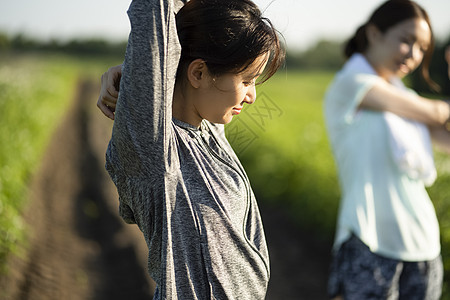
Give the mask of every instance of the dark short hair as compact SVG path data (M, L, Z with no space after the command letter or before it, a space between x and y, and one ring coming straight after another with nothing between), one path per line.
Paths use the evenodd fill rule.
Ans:
M188 65L194 60L199 58L203 59L212 75L217 76L227 73L238 73L243 71L263 54L270 53L269 62L262 78L261 83L273 75L281 65L284 58L284 51L281 46L278 34L269 19L263 17L257 6L251 0L191 0L183 6L176 16L177 31L182 51L176 79L183 79Z
M421 74L429 86L436 89L437 85L430 79L429 72L429 67L434 49L434 35L429 17L426 11L419 5L416 2L408 0L388 0L382 4L374 11L369 19L366 23L359 27L353 37L346 44L344 52L347 58L356 53L362 53L366 51L368 44L366 33L367 26L370 24L376 26L383 34L392 27L406 20L419 18L425 20L429 26L431 33L431 39L429 47L425 53L421 67Z

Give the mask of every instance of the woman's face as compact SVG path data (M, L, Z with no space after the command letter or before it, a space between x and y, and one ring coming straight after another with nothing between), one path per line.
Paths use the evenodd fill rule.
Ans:
M374 68L382 78L388 79L393 76L402 78L413 71L420 65L427 50L431 42L431 31L427 22L421 18L415 18L401 22L387 30L384 34L380 32L375 33L368 37L369 41L369 47L367 52L369 60Z
M210 79L210 84L202 90L200 95L195 101L194 105L196 110L200 117L214 123L225 124L231 122L233 116L240 114L243 107L244 103L251 104L256 100L256 93L255 84L256 80L263 71L268 61L268 55L261 55L244 71L238 74L229 73Z

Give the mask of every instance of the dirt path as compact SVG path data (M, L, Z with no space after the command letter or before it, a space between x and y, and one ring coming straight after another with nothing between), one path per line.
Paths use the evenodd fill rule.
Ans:
M148 276L146 270L147 253L146 246L136 226L126 225L118 216L117 194L104 169L104 155L111 128L112 122L100 115L95 106L98 87L88 80L80 81L79 93L74 99L72 107L56 132L43 159L41 167L31 184L30 205L25 217L30 233L28 251L20 258L10 258L10 275L0 278L0 299L10 300L56 300L151 299L154 284ZM271 258L272 275L266 299L325 299L325 285L328 260L329 245L318 243L307 234L302 233L286 217L282 210L272 207L261 206Z

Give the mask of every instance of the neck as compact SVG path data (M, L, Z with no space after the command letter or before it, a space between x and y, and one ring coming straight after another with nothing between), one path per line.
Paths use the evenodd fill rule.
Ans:
M363 53L364 56L375 71L378 75L379 76L386 80L389 80L389 75L384 72L382 68L380 68L375 56L370 53L370 51L365 51L367 52Z
M184 89L179 84L175 84L174 93L172 107L172 116L177 119L184 122L192 125L196 127L200 127L202 119L196 112L194 107L191 101L188 100L192 98L188 96L190 93Z

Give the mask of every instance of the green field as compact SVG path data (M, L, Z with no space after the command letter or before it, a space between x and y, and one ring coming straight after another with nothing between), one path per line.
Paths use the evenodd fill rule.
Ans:
M258 88L258 96L255 104L246 107L240 116L227 125L227 136L245 166L258 199L285 207L302 228L313 231L321 239L332 240L339 200L339 191L335 168L325 130L322 109L322 101L325 89L334 74L330 72L291 72L281 71L273 78ZM107 67L119 62L115 59L91 59L62 56L3 56L0 60L0 260L2 264L7 253L17 251L15 244L24 237L24 228L20 215L27 203L27 187L37 167L51 135L62 116L66 113L75 91L80 76L88 76L98 80L100 75ZM450 158L439 154L436 161L440 177L436 183L429 191L435 203L442 230L443 252L446 274L450 276L450 188L448 184L450 177Z
M98 76L107 66L118 62L112 59L78 59L60 55L15 55L3 53L0 59L0 224L0 270L4 270L4 262L8 253L18 251L17 243L25 241L26 231L20 215L27 203L27 187L39 163L51 135L61 118L67 110L77 87L78 79L82 76Z

